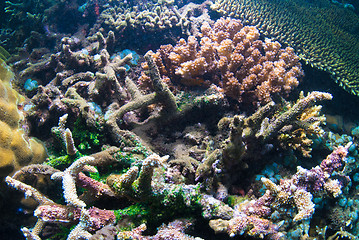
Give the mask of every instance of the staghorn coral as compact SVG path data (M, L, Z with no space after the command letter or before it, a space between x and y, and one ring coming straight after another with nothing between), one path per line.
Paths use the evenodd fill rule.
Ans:
M174 96L162 79L159 75L158 70L151 57L150 54L146 54L145 57L148 63L149 67L148 71L154 87L155 92L148 94L142 94L135 84L130 78L126 78L126 82L127 89L132 97L131 101L128 102L122 106L117 109L111 110L113 109L108 110L107 115L107 119L106 124L111 131L112 136L115 141L122 142L124 141L123 136L129 135L128 139L133 139L130 141L137 141L133 135L119 128L117 121L121 119L125 113L138 109L145 107L154 103L159 103L163 104L162 115L168 117L174 114L177 110L177 105L176 100ZM156 116L150 116L146 121L150 120L152 118L156 118Z
M61 139L59 139L65 146L67 155L72 156L74 156L78 154L78 150L77 150L73 139L71 130L68 128L65 129L65 125L67 120L68 114L65 114L65 115L59 118L59 122L58 127L54 127L53 126L52 131L56 137L57 136Z
M152 154L142 161L142 165L140 170L137 166L131 167L125 174L121 175L110 175L107 179L107 183L113 190L118 196L124 196L130 199L135 200L139 200L143 201L148 195L152 194L151 184L153 173L154 168L164 163L168 158L167 156L161 158L156 154Z
M127 93L120 83L120 79L126 72L124 65L128 64L132 57L128 55L122 58L118 56L110 56L107 49L113 47L114 41L113 34L109 33L106 39L100 33L95 35L95 40L83 48L79 49L80 45L76 44L76 37L66 38L62 39L60 51L56 54L45 56L37 63L32 64L30 63L18 68L20 78L19 82L20 84L27 78L35 79L40 83L36 94L32 96L33 93L28 93L31 98L31 102L26 105L28 110L26 114L32 126L29 130L35 134L43 137L49 134L54 121L57 121L58 117L68 114L70 119L82 119L91 130L97 130L102 131L104 123L104 117L101 111L114 102L123 102L127 97ZM41 125L43 130L40 134L38 130ZM101 105L97 109L92 106L97 106L97 104Z
M84 234L87 236L91 236L90 232L97 230L109 224L114 223L115 219L114 212L107 210L103 210L93 207L85 210L86 203L77 196L76 184L92 192L97 198L103 195L114 198L114 194L107 185L85 176L81 171L95 171L94 167L87 164L97 165L108 164L115 161L112 155L116 153L118 149L110 148L102 152L97 153L92 156L86 156L79 159L62 172L56 171L51 176L52 179L61 179L63 184L64 193L64 197L67 204L63 205L57 204L33 187L11 177L6 177L6 183L12 187L23 192L28 197L34 198L39 204L34 214L38 219L36 225L32 231L26 228L21 229L26 237L30 239L40 239L39 236L46 223L59 223L68 222L77 224L70 234L68 239L73 239ZM31 171L25 169L13 176L20 177L25 173L31 173ZM39 174L47 174L49 171L36 172Z
M110 175L107 179L107 185L85 175L82 171L94 170L93 166L103 167L107 165L115 166L121 152L118 148L110 148L104 151L78 159L62 172L55 172L51 169L38 166L24 169L16 175L23 179L23 175L42 174L52 174L53 178L62 178L66 205L58 205L34 188L16 179L9 177L6 180L9 185L36 199L40 204L34 212L39 221L32 230L23 227L24 234L29 239L38 239L44 226L48 223L57 224L68 223L76 226L69 235L67 239L75 239L80 236L92 237L93 233L107 224L115 222L115 216L118 221L128 218L138 220L132 220L138 227L131 231L121 230L118 234L118 239L125 239L136 236L140 237L146 226L150 226L159 219L174 219L178 216L191 216L197 219L202 218L209 220L209 224L217 233L225 232L232 236L243 235L257 238L284 239L285 232L289 229L288 224L281 228L280 219L272 217L276 211L290 216L288 222L299 222L310 219L315 209L311 197L318 196L322 198L339 196L344 185L348 183L346 176L338 172L343 170L349 145L345 147L340 147L334 151L316 167L309 170L298 167L298 172L288 179L282 179L279 184L275 184L269 180L262 178L263 182L268 189L265 194L258 198L248 195L233 207L228 205L223 198L217 199L206 193L201 183L196 185L176 184L165 182L165 173L162 168L155 169L158 164L168 167L166 163L167 157L163 157L153 154L144 159L133 162L131 167L121 175ZM83 187L95 198L109 197L113 201L124 201L125 196L134 210L138 204L148 209L148 213L139 209L132 213L123 209L110 211L90 207L94 202L84 194L78 197L76 187ZM193 238L185 234L181 227L177 232L171 224L166 228L159 228L155 237L167 236L180 237L173 239ZM252 124L258 119L251 116ZM141 218L147 225L141 225ZM88 205L89 209L79 207ZM214 154L218 159L223 156ZM260 109L262 113L267 111ZM328 185L334 186L329 189ZM110 171L119 171L114 169Z
M39 163L45 160L46 155L46 151L42 144L37 140L33 138L29 138L21 127L20 121L23 119L22 113L18 109L18 105L23 101L23 97L12 88L10 82L13 77L13 75L3 61L1 59L0 74L0 124L1 128L0 137L1 160L0 165L0 175L4 176L30 163Z
M75 36L62 38L60 50L57 54L46 55L36 63L19 63L15 66L20 73L20 85L27 77L38 81L39 85L37 92L32 98L30 103L26 105L28 118L31 125L30 130L34 135L40 136L45 140L50 134L50 130L56 120L65 114L69 115L68 127L74 129L76 124L85 124L89 129L90 134L96 131L102 136L110 137L101 139L100 143L106 143L118 145L132 143L132 146L136 146L136 142L141 142L135 134L120 128L124 125L138 126L145 124L151 120L158 120L162 122L169 122L175 119L183 118L196 108L202 108L210 106L219 106L224 103L224 96L219 90L213 87L204 93L197 93L193 99L187 99L186 93L176 96L170 91L165 82L156 71L154 64L146 63L151 66L147 69L150 76L149 80L155 91L145 95L136 85L136 81L128 77L125 77L126 71L125 65L133 66L130 62L132 58L130 54L122 58L115 54L110 55L117 43L114 34L111 30L106 38L99 31L83 42ZM74 138L77 142L85 140L74 131ZM155 110L147 114L146 110L155 106ZM30 98L34 93L26 92ZM85 142L84 145L94 146ZM150 62L149 57L145 61Z
M109 224L114 223L115 217L112 211L97 209L99 208L92 207L88 209L74 207L69 205L65 206L56 204L41 193L32 187L14 179L8 176L6 179L7 183L14 188L24 192L26 196L34 198L40 205L36 209L33 214L39 219L32 231L24 227L22 230L25 236L29 239L41 239L39 236L46 223L74 223L79 222L78 224L71 232L68 239L77 239L73 237L92 235L86 231L95 231Z
M279 0L271 1L265 0L255 1L237 0L233 1L227 0L218 0L210 7L224 15L241 19L246 24L256 26L264 36L269 37L294 48L300 58L312 66L330 73L337 83L346 90L356 95L359 95L358 83L357 79L359 62L357 57L359 50L358 34L354 29L358 28L358 16L350 10L334 6L328 1L317 1L309 3L306 1L300 0L285 2Z
M267 40L264 42L259 40L259 32L255 27L243 26L239 20L221 18L215 22L212 27L206 22L202 23L200 38L189 36L187 41L183 39L179 40L176 46L168 45L162 46L153 56L156 63L162 75L174 84L181 83L188 86L204 85L215 84L223 89L225 94L241 102L266 103L270 101L273 94L278 93L286 95L299 84L299 79L303 74L298 56L296 56L293 49L288 47L282 50L280 43ZM146 82L146 76L143 76L139 81Z
M301 120L301 116L305 115L312 110L314 104L319 101L328 100L332 100L332 95L328 93L318 92L311 92L305 97L300 98L295 104L290 107L284 106L280 104L276 104L272 101L257 110L255 113L248 117L237 115L231 118L227 117L222 118L218 123L218 128L227 137L221 142L219 147L206 157L198 167L196 171L196 179L203 178L212 174L214 170L215 162L220 161L223 166L219 168L229 169L236 166L245 169L251 161L260 159L262 155L257 153L262 151L263 145L268 144L277 144L274 139L278 139L282 130L290 127L293 133L296 129L302 129L298 126L307 126L305 129L317 128L317 121L311 121L316 119L310 119L308 122L306 118ZM303 149L308 150L305 140ZM305 150L303 154L308 154ZM286 143L279 143L282 145Z
M314 141L310 138L317 137L323 137L324 131L320 125L325 125L326 121L326 117L320 114L322 107L321 105L315 105L305 109L297 118L293 123L282 128L277 138L280 142L281 146L286 149L289 148L301 152L304 157L310 157L311 147ZM302 91L297 102L298 103L305 97ZM296 105L289 104L284 108L290 109ZM332 99L329 96L325 99Z
M281 144L283 148L290 148L297 151L301 152L304 157L310 157L311 147L313 140L309 138L314 136L319 137L323 137L324 131L321 127L321 125L324 125L326 121L326 117L320 114L322 107L321 105L316 105L306 109L301 115L297 117L297 121L293 122L293 124L288 126L281 129L280 133L277 137ZM301 92L299 98L297 102L304 98L303 92ZM290 108L294 106L287 106Z
M113 47L115 41L113 33L109 32L108 37L104 38L101 33L96 33L86 47L80 49L81 45L77 43L75 37L67 37L62 39L61 51L57 54L53 54L42 59L40 63L25 65L25 69L21 70L20 76L23 78L35 75L41 75L46 71L50 79L41 79L37 92L28 105L28 118L33 125L32 131L36 131L40 125L49 130L51 122L56 121L58 117L68 114L70 128L73 118L83 122L93 131L100 131L100 135L108 130L113 141L118 144L132 141L134 147L136 142L142 142L134 134L119 128L123 123L127 124L140 125L154 119L165 121L170 121L176 118L182 118L194 108L211 105L220 105L223 101L223 95L214 88L209 89L207 93L200 95L193 101L184 102L186 95L175 97L158 73L156 66L152 61L150 56L145 57L148 67L149 80L155 91L145 95L136 87L136 82L128 77L124 77L126 72L124 65L128 64L132 66L130 62L132 58L130 54L122 58L116 55L110 56L108 49ZM141 121L126 121L128 115L139 114L151 104L156 104L161 111L159 115L155 111ZM181 112L178 108L177 102L181 103ZM49 82L43 87L44 82Z
M56 204L50 199L33 187L9 176L5 179L8 185L22 192L28 197L34 198L39 204L33 214L39 219L32 230L23 227L22 231L28 239L40 239L40 235L44 226L48 223L59 224L66 223L77 224L73 230L69 234L67 239L76 239L80 236L91 237L93 232L103 227L108 224L114 223L115 219L116 211L102 210L95 207L85 208L87 205L81 198L85 195L77 196L76 186L80 186L95 194L97 198L103 195L110 196L113 200L124 194L131 199L137 198L137 201L145 201L150 197L153 205L157 201L161 201L174 207L180 199L190 201L186 204L189 209L198 196L198 192L194 186L185 186L167 185L163 183L157 183L152 191L151 184L153 180L153 170L157 164L163 164L167 157L161 158L154 153L141 162L141 172L135 171L138 167L134 166L124 175L128 176L136 174L130 181L123 181L119 182L111 175L108 179L110 186L116 191L116 195L110 190L109 186L83 175L82 171L94 170L93 165L103 166L114 163L117 152L117 149L110 149L88 156L81 157L62 172L55 171L52 175L52 179L62 179L64 197L67 204L65 205ZM25 169L15 176L21 176L25 174L31 174L35 171L39 174L48 174L50 171L41 171L41 167L35 167L33 171ZM163 229L157 233L166 237L167 232ZM177 234L185 236L180 229Z
M49 196L47 200L56 199L56 203L40 204L35 213L38 222L33 229L23 228L23 233L28 239L51 238L58 234L64 238L73 229L67 239L89 238L100 239L93 232L105 230L104 224L118 222L117 227L109 238L123 238L134 233L140 239L185 239L197 234L202 238L246 238L279 239L286 235L287 239L314 238L316 223L323 239L334 232L329 226L327 235L323 226L329 217L322 214L338 202L342 203L349 191L354 195L357 191L356 183L349 184L344 175L353 170L337 163L332 165L328 162L323 165L325 173L344 168L343 172L333 171L331 178L325 179L318 168L309 170L298 169L302 178L298 184L302 189L286 194L287 188L277 181L281 176L291 180L293 168L281 165L275 176L269 177L275 184L265 182L270 186L285 193L279 196L270 191L261 197L263 188L259 190L260 181L253 182L254 174L262 168L265 163L288 161L288 155L309 169L322 157L318 151L313 151L311 161L301 158L292 148L309 157L312 137L322 134L319 124L325 120L319 113L320 106L314 106L317 101L330 99L329 94L314 92L291 103L272 95L269 103L252 115L230 108L226 100L234 107L245 105L224 97L224 89L219 83L220 70L211 85L207 80L212 72L204 73L204 79L196 78L207 90L200 87L189 87L180 82L184 77L193 78L189 71L203 72L202 68L193 68L192 63L180 65L171 79L159 75L151 59L146 59L147 82L148 89L144 91L136 86L139 70L132 65L130 70L126 72L123 67L130 57L118 58L115 52L127 38L126 31L106 34L107 30L99 28L94 35L85 40L74 37L63 38L59 52L40 64L23 72L22 78L39 77L39 101L42 105L41 110L47 113L47 129L57 124L58 117L68 114L68 122L62 121L56 129L64 157L51 157L50 165L58 167L60 171L39 165L23 168L12 178L27 184L31 181L32 188L25 188L21 183L12 185L22 186L27 196L36 195L35 188ZM192 116L197 125L203 125L203 112L216 116L200 131L200 136L182 129L191 121L186 116ZM163 163L157 169L146 160L153 153L142 148L148 144L162 155L170 155L169 164ZM99 5L100 10L121 2L100 0L89 0L86 4ZM186 221L175 221L183 217L193 219L194 231L188 232L183 229L188 225ZM228 117L220 122L221 131L217 131L211 123L224 116ZM230 48L229 42L224 41L218 51L222 54ZM118 175L119 181L115 184L105 180L108 176ZM36 178L49 184L46 190L39 184L32 181ZM91 169L81 161L97 166L98 172L87 172ZM253 93L249 91L240 101L251 101ZM219 111L207 111L206 106L218 106ZM48 178L53 174L58 177L62 181L56 182ZM354 226L346 229L355 235ZM319 175L318 180L313 180L311 175ZM78 160L82 153L90 155ZM159 82L159 91L152 86ZM215 235L210 226L218 232L223 234ZM30 98L35 91L26 93ZM22 226L34 226L28 222ZM126 1L130 4L141 1ZM125 33L126 39L119 38ZM142 6L150 2L142 1ZM351 225L356 224L356 220L352 220ZM176 153L183 150L182 156ZM88 144L92 139L95 144ZM62 161L60 165L52 164ZM138 38L146 37L138 34Z

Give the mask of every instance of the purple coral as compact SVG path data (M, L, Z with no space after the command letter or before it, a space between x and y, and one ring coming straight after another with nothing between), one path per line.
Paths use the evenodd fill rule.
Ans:
M346 147L339 146L338 148L329 155L328 155L326 159L321 162L320 167L322 170L330 175L335 171L336 171L343 166L344 159L345 159L348 153L348 149L351 144L350 142Z

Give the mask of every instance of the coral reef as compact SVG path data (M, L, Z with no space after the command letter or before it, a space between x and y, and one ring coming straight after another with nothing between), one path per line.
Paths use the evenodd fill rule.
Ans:
M188 37L188 40L180 39L176 46L168 45L162 46L153 56L162 76L173 84L180 83L189 86L197 86L215 84L222 89L225 94L241 102L248 102L264 104L270 101L273 94L278 93L286 95L293 89L298 86L300 78L303 74L298 56L296 56L293 49L289 47L282 49L280 43L269 40L264 41L259 40L259 32L255 27L245 26L238 20L227 18L228 19L221 18L211 27L208 22L204 22L201 27L200 39L193 36ZM142 81L146 81L146 76L142 76Z
M93 233L108 224L115 222L115 216L120 219L119 211L102 210L95 207L85 208L93 202L86 193L79 197L76 190L77 184L86 189L96 198L110 197L114 201L119 198L124 197L136 202L140 201L155 206L157 201L162 202L165 208L170 207L179 210L181 204L194 215L200 208L204 218L211 219L208 224L217 232L228 232L229 236L244 235L262 238L267 236L271 239L283 239L284 233L279 230L280 223L273 219L273 213L278 211L284 214L286 209L294 207L298 210L291 221L301 221L311 218L314 212L314 205L312 201L312 196L331 197L337 197L342 193L341 188L348 183L348 177L342 176L333 180L334 175L343 168L348 151L349 145L345 147L339 147L324 159L320 165L309 170L299 167L296 174L290 179L282 179L278 186L268 179L262 178L263 183L268 189L264 195L257 199L244 200L232 208L219 200L200 192L198 187L189 185L180 185L165 183L159 171L156 178L153 170L160 164L166 164L167 157L162 158L157 155L151 155L142 161L139 166L134 165L125 173L119 176L111 175L107 178L107 185L83 175L82 171L94 171L93 166L104 166L117 161L112 157L105 157L104 152L89 156L81 157L62 172L37 166L29 167L11 177L6 177L6 182L12 187L24 192L26 196L34 198L39 204L34 213L38 220L34 229L22 228L23 233L29 239L40 239L41 232L46 223L54 223L58 224L67 223L77 224L69 234L68 239L75 239L79 236L91 237ZM57 204L34 188L18 180L26 175L36 174L51 175L53 179L61 178L66 205ZM178 236L173 239L181 239L179 235L191 239L193 238L184 234L183 230L188 223L176 220L167 226L159 228L156 236ZM121 239L129 239L135 236L142 236L142 232L147 228L144 224L130 231L120 231L117 237ZM79 198L86 199L87 203ZM115 156L113 151L110 155Z
M260 0L255 2L242 0L231 1L227 0L217 0L211 7L215 10L224 15L241 19L244 23L255 26L266 36L277 40L281 43L293 47L301 59L312 66L330 73L337 83L346 90L356 95L359 94L357 80L359 60L355 57L358 55L359 45L357 32L351 30L358 27L358 16L350 10L334 6L328 1L318 1L308 4L307 1L298 0L289 2Z
M176 220L172 222L171 221L168 225L162 224L164 225L160 226L158 232L153 236L144 236L143 237L142 232L146 230L146 228L145 224L139 226L131 231L121 232L117 235L117 239L160 239L179 240L183 239L184 240L201 240L202 238L190 236L184 233L185 230L190 227L191 223L187 220Z
M136 236L140 237L148 225L152 228L154 223L186 214L195 218L202 216L216 232L228 232L229 236L244 235L263 238L281 239L286 233L279 229L280 223L270 218L272 212L296 209L296 215L292 216L291 222L299 222L312 217L314 210L312 196L337 197L342 193L342 188L348 184L348 179L344 176L333 179L334 173L343 168L349 146L338 148L318 166L309 170L299 167L297 173L289 179L283 179L278 186L270 180L263 178L263 183L268 189L264 195L256 199L242 201L233 207L226 204L226 186L219 183L232 184L221 172L233 173L227 170L233 166L250 164L243 159L254 159L255 155L249 155L279 134L279 130L288 125L300 120L300 116L308 113L310 108L317 109L314 104L318 101L332 98L329 93L313 92L306 97L302 97L286 111L268 118L277 104L270 102L246 119L236 116L230 119L220 121L219 126L224 129L228 122L229 136L219 144L220 148L213 151L208 150L202 163L194 166L198 183L194 185L168 181L168 175L175 172L170 169L180 162L167 163L168 156L160 157L156 154L149 153L135 160L127 160L130 165L122 174L113 174L114 169L110 168L110 175L102 172L97 180L86 175L82 172L99 174L97 169L107 166L119 166L126 148L131 148L133 142L123 141L121 148L113 147L91 155L78 158L63 171L53 170L49 167L30 166L19 171L12 177L7 177L6 182L12 187L24 192L26 196L33 197L39 204L34 213L38 220L33 230L23 227L22 231L27 238L41 239L42 232L47 223L59 224L70 223L75 226L69 234L67 239L75 239L80 235L89 238L98 230L108 224L122 221L127 215L136 227L129 231L119 231L117 238L126 239ZM51 180L61 180L64 200L63 204L57 204L35 188L21 181L34 174L51 175ZM150 209L150 213L133 214L124 209L112 210L102 210L92 204L101 199L110 199L113 203L126 198L131 209L139 204ZM185 234L183 225L176 221L160 228L153 237L172 236L176 239L186 238L193 239L193 237ZM67 115L60 119L57 130L69 155L77 155L70 129L65 129ZM205 192L210 189L214 190L218 186L217 199ZM309 121L308 125L318 126L316 121ZM147 54L148 64L155 66ZM102 173L107 183L100 182ZM86 189L79 195L79 187ZM155 72L153 78L159 78L159 74ZM140 225L142 219L146 225ZM158 208L159 204L164 209Z
M69 239L74 239L78 236L92 236L88 231L95 231L115 221L115 217L113 212L92 207L88 209L84 209L86 203L79 199L77 195L75 179L81 186L90 190L96 189L95 196L107 195L114 196L112 192L107 186L88 177L81 173L81 171L86 170L94 171L94 168L90 168L88 164L92 164L93 165L107 162L112 160L105 157L101 157L100 155L106 155L103 153L99 153L96 158L92 157L83 157L74 162L70 167L63 172L59 172L57 171L51 174L51 178L56 179L62 179L65 199L67 203L66 205L59 205L47 197L31 186L21 182L15 179L23 174L18 173L13 176L16 178L6 177L6 181L10 186L23 192L27 197L32 197L37 201L39 205L33 214L38 218L36 225L32 231L26 228L23 228L24 235L36 239L40 239L39 235L46 223L78 222L77 226L72 230L68 238ZM39 174L48 174L52 171L43 172L36 172Z
M105 34L110 31L115 32L117 38L123 39L119 45L123 48L133 48L145 51L151 48L159 46L157 42L159 40L163 43L175 41L174 35L178 35L185 36L198 31L198 24L209 19L208 10L209 1L199 1L200 4L190 3L186 5L181 4L177 1L150 1L143 3L136 4L132 1L126 2L113 1L107 4L106 8L100 13L95 24L90 30L90 35L99 32ZM160 33L161 39L155 39Z
M0 239L19 239L21 234L27 239L268 239L354 239L359 233L359 183L358 122L353 108L352 119L347 119L337 101L338 91L350 96L338 87L316 86L314 82L324 81L326 75L304 65L307 74L304 78L301 60L328 71L342 81L344 75L351 76L356 60L347 65L348 50L356 51L355 33L346 25L356 12L339 17L337 13L346 13L348 9L325 0L281 2L281 7L287 7L284 15L277 1L260 0L256 2L229 1L145 0L121 1L117 0L53 1L41 0L29 11L30 0L12 0L1 5L7 7L2 13L13 16L1 23L0 40L4 48L22 46L8 52L0 46L0 57L11 66L14 76L5 68L0 68L0 99L3 103L0 119L3 142L1 155L9 154L17 157L8 162L5 155L0 161L8 166L0 169L4 177L14 170L15 174L6 177L1 186ZM28 136L39 137L45 144L48 156L44 164L37 164L45 152L42 145L35 149L35 140ZM344 51L332 48L339 45L338 35L352 45ZM318 26L318 34L313 27L329 16L325 30ZM356 103L353 96L341 99L353 107ZM228 10L233 18L218 18ZM331 40L318 39L322 33ZM18 31L36 23L40 25ZM353 30L359 23L352 22ZM316 10L324 15L315 15Z

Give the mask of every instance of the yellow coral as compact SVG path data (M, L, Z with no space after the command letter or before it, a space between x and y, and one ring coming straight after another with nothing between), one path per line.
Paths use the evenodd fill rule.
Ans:
M14 170L14 166L15 156L13 152L9 149L4 148L0 148L0 175L6 175Z
M294 201L297 207L298 211L298 212L294 218L293 220L296 221L298 221L311 218L315 210L315 205L312 201L312 194L308 192L303 189L300 189L294 192Z
M22 102L24 98L11 87L11 82L13 75L4 62L0 62L0 176L4 176L21 167L30 163L40 163L46 158L46 152L44 146L34 139L28 139L24 131L20 128L19 123L22 117L22 113L18 109L18 104Z
M12 130L9 126L9 125L2 121L0 121L0 147L7 148L9 148L12 140L13 134Z
M282 129L280 135L278 135L278 140L280 141L280 145L284 148L290 148L297 151L301 152L304 157L310 157L311 150L311 146L313 142L310 138L314 136L323 136L324 132L320 125L324 125L326 121L326 117L320 113L322 106L320 105L316 105L306 109L301 113L297 119L296 126L292 126ZM302 91L297 102L301 101L305 97ZM289 109L293 107L289 103L286 107Z

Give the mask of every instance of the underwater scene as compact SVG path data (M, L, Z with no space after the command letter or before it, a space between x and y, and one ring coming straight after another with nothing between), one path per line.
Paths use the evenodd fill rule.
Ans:
M324 240L359 239L359 1L353 0L36 0L2 0L0 7L0 239L9 240L116 240L205 240L254 239Z

